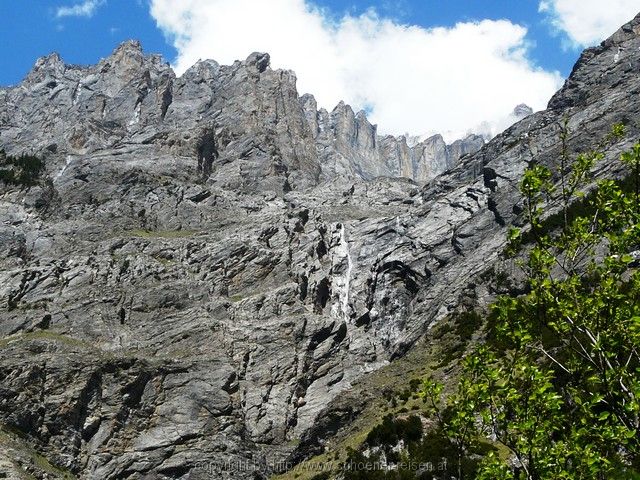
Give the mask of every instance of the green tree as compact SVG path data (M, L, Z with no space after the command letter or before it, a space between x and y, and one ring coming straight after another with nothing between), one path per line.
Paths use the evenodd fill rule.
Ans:
M589 192L590 172L603 155L600 149L569 158L565 132L562 137L564 147L556 169L537 164L526 171L520 186L524 199L527 228L509 232L509 253L526 255L521 264L527 278L527 293L518 297L502 296L493 307L489 344L480 348L466 359L458 390L446 400L447 408L456 411L447 418L436 415L462 456L475 437L489 437L507 452L501 456L492 454L483 459L476 479L525 479L529 480L639 478L640 400L640 144L620 157L630 173L625 181L601 180ZM436 399L442 388L428 381L424 389L425 398ZM617 125L608 139L621 137L624 129ZM431 399L432 411L442 411ZM555 210L561 212L554 216L547 213Z
M30 187L36 185L44 168L44 164L43 160L36 156L24 154L18 157L10 156L6 155L5 151L0 149L0 182L10 185L25 187Z
M475 474L475 464L464 461L471 456L478 439L478 430L483 430L483 426L479 424L477 412L479 407L487 400L487 384L478 380L478 356L465 358L464 373L460 379L455 392L447 397L443 395L444 385L427 378L422 385L421 394L426 407L426 413L432 416L437 421L437 430L448 439L455 453L457 479L461 480L466 477Z

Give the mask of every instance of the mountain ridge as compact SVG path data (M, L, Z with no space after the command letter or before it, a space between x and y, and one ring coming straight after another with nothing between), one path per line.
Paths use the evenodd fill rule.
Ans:
M32 149L44 156L45 169L37 186L26 188L0 186L0 238L5 252L0 258L0 424L57 465L83 478L211 478L209 467L255 464L259 470L226 469L216 473L222 479L267 478L270 464L289 459L299 460L324 448L326 439L361 410L367 395L358 396L358 381L404 354L465 302L483 306L494 297L481 275L514 267L500 257L508 226L523 222L518 183L528 164L554 162L562 148L559 136L566 118L570 132L566 144L572 153L593 149L615 123L625 122L629 134L607 150L594 171L595 177L623 175L614 159L639 137L640 20L639 15L601 46L587 51L547 110L529 116L422 186L410 180L382 176L366 180L352 171L373 157L352 158L353 136L343 135L346 147L330 144L324 157L288 73L269 70L262 55L226 68L202 61L176 80L152 60L139 76L142 59L134 49L113 61L105 59L98 68L116 75L83 77L83 88L69 88L64 75L76 86L81 70L65 70L54 57L30 74L24 88L0 90L0 141L11 155ZM348 134L357 124L348 113L337 116ZM11 474L20 474L27 464L18 462ZM629 55L615 62L619 48Z
M340 102L331 112L318 108L313 95L303 95L296 106L295 72L285 70L271 70L269 54L253 53L244 61L237 61L231 66L222 66L212 60L199 61L178 78L159 55L144 55L140 42L127 40L95 66L81 67L65 64L57 53L38 60L23 82L15 87L4 90L5 98L10 98L12 92L33 88L37 97L41 88L49 89L49 101L54 102L57 96L71 95L71 102L59 101L59 109L69 109L75 114L64 123L78 122L85 115L76 108L78 102L87 102L86 108L92 112L101 111L102 118L89 118L101 128L112 131L112 137L92 146L83 144L81 136L74 137L66 147L72 154L84 154L98 147L103 148L136 136L175 135L176 122L184 122L186 118L196 118L202 123L216 124L216 117L225 106L212 110L206 99L206 91L189 93L203 96L200 103L173 105L173 89L193 89L206 82L212 90L229 90L226 95L239 98L245 93L239 85L250 77L259 83L259 76L267 72L289 96L282 105L288 112L297 109L295 134L311 136L317 143L317 152L294 152L308 163L319 163L323 180L329 180L337 176L369 179L376 176L407 177L423 183L455 164L460 156L477 151L484 142L479 136L470 135L447 146L441 137L433 136L414 146L407 145L405 137L377 136L377 127L369 123L364 112L355 113L346 103ZM97 74L101 78L99 90L102 98L93 98L88 94ZM52 145L44 145L34 137L32 148L43 150ZM13 103L26 104L30 98L18 96ZM11 150L13 142L5 137L4 144ZM308 165L312 178L318 172L311 172L315 166ZM301 115L306 119L307 125L301 124ZM29 124L36 124L35 119L28 119ZM256 105L238 106L250 109ZM224 130L215 134L224 137ZM261 122L266 123L271 120L265 117ZM181 127L195 129L195 125ZM250 115L257 112L244 111Z

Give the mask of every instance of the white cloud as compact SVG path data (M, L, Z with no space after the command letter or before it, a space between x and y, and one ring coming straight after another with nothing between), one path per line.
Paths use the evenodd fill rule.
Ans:
M56 8L56 18L60 18L73 16L78 17L84 17L91 18L99 7L106 3L106 0L86 0L84 2L70 6L64 6Z
M621 26L633 18L640 10L640 0L544 0L539 3L539 11L547 13L553 26L557 30L566 34L572 47L577 48L595 45L611 35Z
M536 68L527 57L529 45L525 38L527 30L506 20L460 23L451 28L425 28L400 24L396 21L380 17L373 9L360 16L345 16L338 19L302 0L151 0L151 13L158 25L172 40L178 51L175 68L179 74L200 59L211 58L225 64L245 58L253 51L270 52L273 67L292 69L297 73L299 91L313 93L321 106L331 109L342 99L357 109L366 108L372 121L378 123L382 132L398 134L407 133L452 132L449 137L463 134L485 121L497 124L518 104L525 102L535 109L542 109L561 82L560 74Z

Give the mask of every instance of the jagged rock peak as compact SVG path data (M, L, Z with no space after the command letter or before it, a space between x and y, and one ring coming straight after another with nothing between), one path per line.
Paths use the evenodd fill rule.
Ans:
M52 52L51 54L41 57L36 61L32 70L37 71L43 69L54 68L60 65L64 65L61 56L56 52Z
M640 34L640 11L634 18L620 28L610 37L604 40L601 44L601 48L609 48L621 45L639 36Z
M640 67L640 59L638 53L640 49L640 12L635 18L620 28L610 37L597 46L584 50L564 85L551 99L548 105L549 109L558 110L571 107L578 107L585 106L597 97L605 95L611 89L635 75Z
M123 42L118 46L114 50L111 56L116 57L116 56L131 55L137 56L139 55L143 55L143 49L140 41L135 39L131 39Z
M375 136L352 116L337 133L330 113L317 107L312 96L299 97L290 77L274 70L240 63L216 69L214 62L201 62L181 78L153 70L130 80L92 68L69 67L53 79L41 63L42 82L0 90L0 143L11 155L32 150L43 153L46 165L38 186L23 188L0 184L0 444L0 478L5 464L19 463L40 479L47 476L30 457L23 460L7 445L3 425L21 433L25 446L81 478L219 478L223 480L256 480L253 470L207 472L202 466L254 465L268 473L269 463L284 464L324 451L328 438L380 395L379 381L363 387L362 377L401 356L421 338L437 346L436 325L457 311L489 305L497 292L487 288L487 277L513 271L513 261L502 258L509 225L522 225L522 201L518 186L528 164L557 164L562 121L569 121L567 144L572 153L594 149L613 124L625 120L629 134L610 148L593 173L599 178L616 172L619 155L640 137L640 76L640 37L635 23L615 35L624 41L589 51L549 110L528 116L478 151L467 155L463 143L447 146L439 139L409 147L403 138ZM419 189L412 181L380 178L382 174L427 179L449 167L445 174ZM51 56L52 69L66 67ZM210 75L206 79L195 77L198 68Z
M205 131L207 136L206 144L216 145L217 163L209 158L203 171L212 179L223 177L226 185L255 189L254 181L278 191L302 185L311 186L318 181L371 179L377 177L405 177L423 184L455 165L461 154L478 150L479 144L473 142L461 148L449 149L441 139L436 147L408 146L405 138L379 137L376 125L370 124L365 111L356 112L343 100L329 113L318 105L313 95L298 96L295 73L287 70L271 70L269 53L254 52L245 59L224 67L212 60L199 61L178 78L161 56L145 54L139 40L123 42L96 65L84 67L67 66L57 54L39 60L27 80L27 91L13 91L3 114L8 118L25 114L21 121L29 125L31 146L40 152L55 144L60 154L84 154L142 141L156 146L160 152L195 157ZM0 140L10 148L21 149L19 139L25 140L25 131L16 128L0 133ZM18 106L28 104L43 115L35 119ZM297 138L292 150L289 137L294 131ZM194 162L201 169L202 157ZM48 123L53 117L64 121Z
M519 119L521 119L525 118L530 115L533 114L533 109L529 106L523 103L516 106L513 111L513 115Z
M270 66L270 54L266 53L255 52L248 56L245 62L248 66L253 66L257 69L260 74L267 70Z
M98 65L102 74L114 69L117 74L130 73L136 70L151 68L169 70L172 68L164 60L161 55L155 54L145 54L141 44L138 40L129 40L122 43L107 57L101 60Z
M442 135L440 134L435 134L425 139L423 143L427 143L432 144L436 143L445 144L444 139Z
M27 84L33 84L38 83L44 80L48 77L57 77L62 75L66 69L66 66L61 57L56 51L46 56L41 57L37 59L33 67L26 77L24 81Z

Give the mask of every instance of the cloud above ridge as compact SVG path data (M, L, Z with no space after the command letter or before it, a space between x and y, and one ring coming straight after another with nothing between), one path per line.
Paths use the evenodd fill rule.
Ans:
M579 48L595 45L612 35L619 27L633 18L640 10L640 0L542 0L539 5L539 11L547 14L552 25L556 31L564 33L568 38L570 47Z
M99 7L105 4L107 0L85 0L87 1L70 6L61 6L56 9L56 18L71 17L85 17L89 18L93 16Z
M536 67L528 57L530 45L526 38L526 28L506 20L488 20L461 23L449 28L427 28L401 24L372 10L358 16L346 15L338 19L304 0L169 0L151 0L150 11L158 25L173 43L179 53L174 66L180 74L200 59L212 58L225 65L246 57L253 51L270 52L273 67L291 69L297 73L299 93L312 93L323 107L331 109L342 99L357 109L365 109L374 123L378 123L381 132L399 134L449 133L449 138L460 136L486 121L497 129L517 104L526 103L536 110L544 108L548 100L561 84L560 74Z

